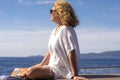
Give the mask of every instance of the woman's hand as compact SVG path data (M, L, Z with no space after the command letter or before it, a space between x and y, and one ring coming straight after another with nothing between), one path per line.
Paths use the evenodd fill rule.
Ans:
M74 76L73 79L74 80L89 80L87 78L78 76Z

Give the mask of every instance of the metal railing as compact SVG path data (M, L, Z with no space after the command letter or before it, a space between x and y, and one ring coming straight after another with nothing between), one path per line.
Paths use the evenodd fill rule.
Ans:
M107 67L90 67L80 68L80 70L82 70L84 75L87 75L87 71L90 70L94 70L98 69L96 70L101 69L120 69L120 66L109 66ZM120 72L119 73L120 75Z

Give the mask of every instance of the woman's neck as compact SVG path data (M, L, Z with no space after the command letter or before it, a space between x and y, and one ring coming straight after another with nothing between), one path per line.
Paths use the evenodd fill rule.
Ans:
M57 27L60 27L62 24L59 20L57 23Z
M56 28L57 27L58 28L63 24L57 24Z
M56 25L57 23L57 27L60 27L62 24L60 20L61 19L57 20Z

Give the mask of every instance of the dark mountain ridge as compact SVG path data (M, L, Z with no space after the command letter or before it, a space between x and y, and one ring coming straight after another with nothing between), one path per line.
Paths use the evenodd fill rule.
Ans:
M118 51L107 51L99 53L92 53L82 54L81 52L80 56L81 54L81 58L120 58L120 50L116 50Z
M120 50L116 50L118 51L107 51L99 53L82 53L80 54L80 58L86 58L84 59L89 58L120 58ZM43 58L45 56L39 55L34 55L36 56L33 55L28 57L38 57Z

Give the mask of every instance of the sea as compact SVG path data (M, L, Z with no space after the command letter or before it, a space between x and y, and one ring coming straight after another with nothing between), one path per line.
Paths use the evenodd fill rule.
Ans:
M118 74L120 73L120 67L118 66L120 66L120 58L81 58L80 61L80 67L79 74ZM39 63L41 62L43 58L41 57L0 57L0 76L5 75L9 76L15 68L26 68ZM117 68L99 68L101 67L119 67ZM98 68L95 68L96 67Z

